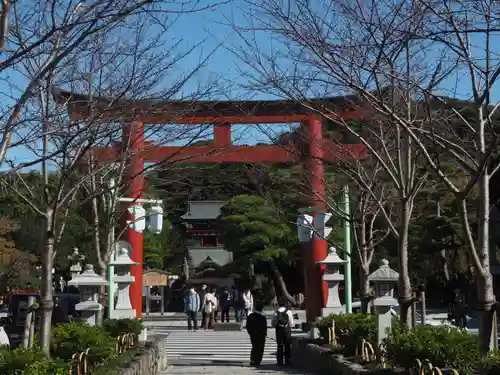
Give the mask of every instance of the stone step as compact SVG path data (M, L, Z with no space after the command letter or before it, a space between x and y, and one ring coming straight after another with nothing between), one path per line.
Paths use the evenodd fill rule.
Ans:
M233 323L229 322L231 323L215 323L214 326L214 331L240 331L242 328L242 324L240 323Z

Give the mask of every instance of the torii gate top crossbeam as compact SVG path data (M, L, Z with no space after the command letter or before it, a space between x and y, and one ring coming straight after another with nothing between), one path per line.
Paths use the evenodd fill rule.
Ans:
M239 124L282 123L296 123L308 120L314 113L301 102L289 100L231 101L200 101L178 100L132 100L97 97L90 102L87 96L57 89L53 89L53 96L57 103L67 105L71 119L82 119L91 116L90 108L103 119L110 119L122 121L138 121L151 124L165 124L169 123L184 124L222 123ZM363 116L358 109L363 106L359 98L354 96L343 96L309 100L309 104L327 107L343 119L359 118Z

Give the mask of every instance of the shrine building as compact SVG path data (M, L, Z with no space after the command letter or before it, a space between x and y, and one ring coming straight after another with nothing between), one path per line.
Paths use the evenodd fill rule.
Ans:
M211 285L230 286L235 282L224 269L224 267L233 261L233 256L232 252L226 250L220 240L219 232L216 227L216 221L221 213L221 208L228 202L222 201L214 201L207 200L203 201L187 201L187 213L181 216L184 225L186 229L189 272L189 283L198 284L205 283Z

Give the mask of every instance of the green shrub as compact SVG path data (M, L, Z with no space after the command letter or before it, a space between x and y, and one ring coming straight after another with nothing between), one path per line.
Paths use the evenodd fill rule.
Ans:
M362 339L372 342L376 339L376 324L375 315L367 314L351 314L339 315L331 314L321 320L319 324L319 328L328 327L332 327L332 321L335 320L335 326L336 334L339 335L345 332L361 340Z
M478 362L475 367L483 375L496 375L500 374L500 350L497 349L489 352L487 356Z
M142 349L138 348L133 348L110 360L105 363L94 370L91 375L114 375L118 374L132 362L135 358L139 356L143 353Z
M419 325L412 329L410 329L400 324L394 324L383 344L383 349L388 359L393 363L409 369L415 365L417 359L431 361L433 365L442 368L446 367L453 368L462 373L470 373L475 365L480 359L479 348L477 338L463 331L450 327Z
M47 360L42 352L36 348L31 349L17 348L13 350L1 348L0 353L0 374L5 375L68 375L68 366L64 363L48 360Z
M353 355L360 341L363 339L371 343L376 342L376 324L375 315L367 314L351 314L339 315L331 314L324 318L321 319L318 326L321 334L324 328L332 326L332 321L335 321L335 333L338 338L338 343L346 348L344 352L347 355Z
M113 356L116 340L112 337L101 327L93 326L83 323L72 323L55 326L52 330L51 352L54 357L68 361L72 358L73 354L82 352L89 348L89 359L91 364L95 364Z
M142 320L133 318L135 319L109 319L104 322L104 329L113 337L117 337L122 334L127 333L131 333L138 336L144 328Z

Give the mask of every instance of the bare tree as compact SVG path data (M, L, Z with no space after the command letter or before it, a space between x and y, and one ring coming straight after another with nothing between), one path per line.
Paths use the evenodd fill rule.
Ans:
M402 321L408 321L407 311L413 300L408 267L408 237L415 196L427 179L428 172L421 168L420 148L405 134L403 127L391 117L376 116L362 129L336 115L339 109L329 104L327 99L321 107L307 100L308 95L331 95L334 85L340 85L337 91L360 93L353 88L352 80L359 84L364 92L380 98L398 117L402 117L410 124L416 121L415 110L411 102L411 88L406 81L396 80L391 74L377 75L363 72L375 52L373 47L367 42L368 35L361 36L358 25L351 22L353 5L349 2L342 2L335 6L324 3L317 7L304 0L285 5L278 1L271 1L261 5L254 5L249 14L254 14L252 30L265 30L279 36L281 45L273 54L267 54L255 45L255 39L248 40L243 29L236 29L242 37L244 47L238 49L240 57L254 72L246 74L253 80L255 87L297 100L345 129L362 143L384 170L392 184L399 201L399 218L389 226L398 239L399 263L399 293ZM401 59L401 55L406 49L390 44L382 50L387 56L380 59L386 71L396 68ZM411 22L397 24L399 28L414 26ZM337 54L343 59L337 67Z
M37 96L37 87L50 76L57 67L74 60L75 55L89 55L88 43L94 41L97 35L107 33L118 25L123 31L128 26L122 22L128 19L131 27L136 27L137 19L142 19L142 28L157 26L164 31L172 26L183 15L214 8L228 1L214 2L208 5L202 5L195 0L167 2L163 0L145 0L137 1L129 0L95 1L91 3L83 1L49 0L35 5L31 2L22 0L18 1L4 0L2 4L0 16L0 79L2 83L2 106L0 110L0 163L3 163L8 149L21 145L30 134L20 116L30 100ZM30 160L17 167L37 165L41 160ZM111 49L120 49L120 45L109 43L100 47ZM30 65L30 70L36 74L27 75L24 71L26 63ZM169 47L175 50L181 42L175 42ZM178 59L187 52L178 53ZM148 37L148 44L155 43ZM153 69L151 77L158 71ZM116 61L118 67L123 61ZM120 53L125 54L125 47ZM171 57L170 62L177 61ZM140 61L136 61L136 65L140 65ZM147 80L145 84L149 84L151 80ZM194 43L193 48L200 43Z
M499 106L493 102L493 92L500 75L500 66L494 46L499 36L499 3L487 0L475 2L449 1L437 2L433 1L389 2L383 0L368 2L348 1L312 3L301 0L285 4L275 1L260 5L252 4L252 10L260 15L252 19L260 28L277 36L282 45L256 62L255 57L245 59L260 71L272 64L274 74L270 80L268 74L257 77L261 87L277 89L297 99L303 99L305 94L341 91L358 95L378 113L386 124L402 141L397 162L400 166L397 176L413 176L419 171L405 162L418 151L420 164L435 173L455 196L460 207L463 226L478 279L479 310L484 312L481 327L482 349L486 350L492 344L491 335L495 300L490 269L489 219L490 209L489 180L499 168L496 152L498 137L495 117ZM478 226L476 234L470 224L468 199L471 189L478 185L480 203L476 212ZM444 167L448 162L459 165L467 182L461 186L454 183ZM416 186L401 180L407 193L401 195L404 211L411 209L411 194ZM442 95L460 96L468 101L460 103ZM339 124L346 124L333 113L325 113L328 117L336 119Z
M372 162L367 159L357 159L353 157L338 166L340 172L346 176L351 186L351 215L350 219L354 237L356 250L360 266L359 269L360 289L359 293L362 301L362 311L366 312L368 304L371 299L371 289L368 277L370 273L370 267L374 257L376 248L391 232L393 226L392 211L393 199L389 198L391 190L391 184L386 182L386 176L383 169L377 161Z
M53 301L52 272L53 262L70 207L79 203L74 200L84 189L95 185L95 178L105 178L110 172L109 165L97 164L82 173L81 164L88 163L93 147L112 147L112 142L121 129L121 125L96 113L84 121L73 121L68 118L66 109L55 102L52 94L57 87L83 92L86 97L106 95L112 104L124 97L135 99L150 95L159 99L172 97L205 64L205 57L192 72L177 75L178 79L169 82L168 87L163 86L165 76L173 71L181 60L196 49L197 43L185 51L171 44L165 29L182 14L197 10L195 2L179 11L174 3L169 3L171 7L149 8L157 3L152 1L102 1L89 5L85 3L67 3L61 12L58 2L47 2L34 8L20 2L11 5L15 9L5 49L5 58L0 64L0 73L13 94L4 113L3 140L0 144L0 160L8 163L9 167L1 182L21 197L44 221L44 248L42 254L42 287L40 293L41 323L39 341L44 352L49 355ZM23 179L19 172L22 168L41 165L43 180L43 195L38 195ZM6 153L20 146L32 160L20 162ZM15 82L8 76L8 71L24 75L29 83L19 91ZM177 139L178 128L167 132L159 127L154 131L158 139ZM105 192L93 189L91 199L96 199ZM164 27L157 33L151 31L156 21Z

